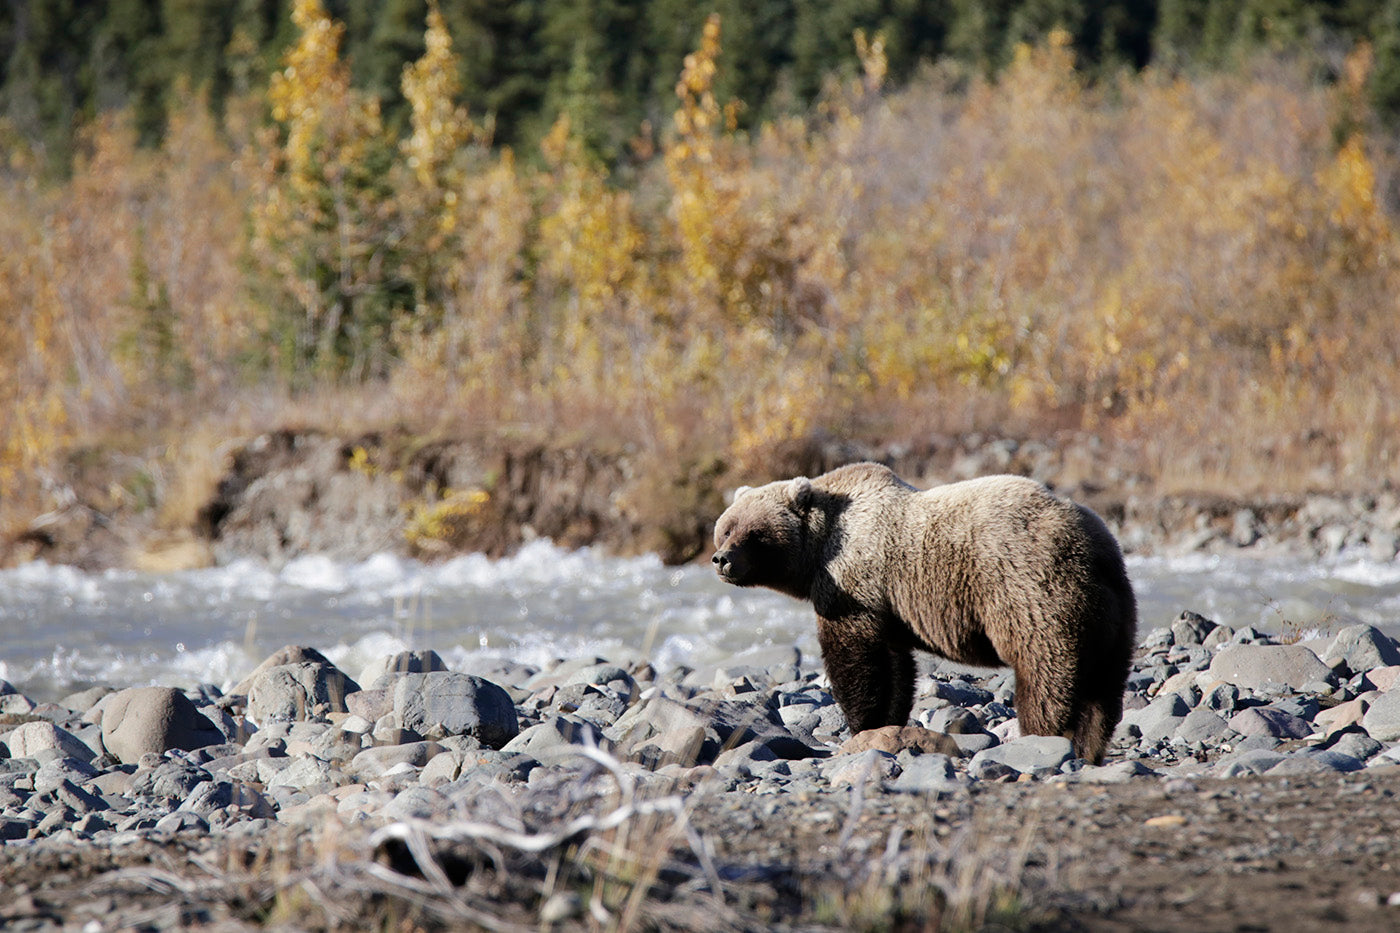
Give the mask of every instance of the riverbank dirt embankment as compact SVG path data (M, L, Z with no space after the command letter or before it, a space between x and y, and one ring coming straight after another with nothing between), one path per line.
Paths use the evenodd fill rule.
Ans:
M276 565L306 553L358 561L383 550L428 560L472 551L502 556L532 538L546 537L564 546L594 545L614 554L659 553L667 562L682 563L706 555L712 524L734 486L826 470L862 459L878 460L921 487L1003 471L1030 476L1098 510L1130 553L1242 550L1332 556L1348 548L1385 562L1400 552L1400 493L1393 489L1241 495L1194 491L1186 479L1145 476L1114 466L1114 456L1092 435L1064 435L1053 442L938 436L913 445L872 445L812 441L783 448L763 476L738 475L718 459L661 470L627 448L499 444L488 449L467 441L384 432L349 437L284 429L233 442L183 514L173 515L139 496L110 494L119 484L103 461L76 472L57 499L64 503L13 532L0 550L0 564L36 559L94 569L117 566L170 570L251 556ZM128 486L150 481L126 478Z

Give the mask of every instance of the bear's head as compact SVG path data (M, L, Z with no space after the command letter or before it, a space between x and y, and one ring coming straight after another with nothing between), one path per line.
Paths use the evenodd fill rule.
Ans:
M813 489L809 479L801 477L754 488L742 487L736 494L733 502L717 520L714 536L716 552L712 560L719 577L729 583L741 586L764 586L800 597L806 596L812 571L810 559L806 553L809 543L809 513L812 507Z

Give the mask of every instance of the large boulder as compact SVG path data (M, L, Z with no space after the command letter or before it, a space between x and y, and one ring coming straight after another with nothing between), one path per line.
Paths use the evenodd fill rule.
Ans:
M182 692L173 688L153 686L126 689L118 692L109 698L103 707L101 725L103 747L124 764L136 764L145 753L161 754L170 749L192 750L225 742L223 734Z

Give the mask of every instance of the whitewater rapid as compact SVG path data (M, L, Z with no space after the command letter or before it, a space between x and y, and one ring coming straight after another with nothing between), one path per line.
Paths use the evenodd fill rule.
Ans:
M661 670L682 664L698 667L755 646L795 644L813 658L818 652L810 607L773 592L735 589L718 581L707 566L667 567L656 557L616 558L591 549L565 550L540 540L499 561L473 554L430 565L382 553L358 564L304 556L276 570L247 560L209 569L158 575L128 571L85 572L39 562L0 572L0 677L36 700L51 700L94 684L194 686L206 682L225 690L283 644L314 646L353 677L372 660L405 648L433 648L452 667L477 656L500 656L535 665L592 654L615 660L647 658ZM1142 631L1168 623L1186 608L1227 625L1306 635L1364 621L1400 638L1400 565L1346 556L1329 561L1192 554L1184 557L1132 557L1128 566L1138 595Z

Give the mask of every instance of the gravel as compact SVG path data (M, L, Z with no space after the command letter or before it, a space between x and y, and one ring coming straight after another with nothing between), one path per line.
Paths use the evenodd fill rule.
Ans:
M0 845L30 857L50 846L106 851L180 838L245 839L279 826L320 832L336 824L372 832L394 826L445 823L490 801L502 833L517 822L499 815L559 806L608 774L643 798L681 790L741 814L774 801L826 802L836 822L853 819L850 800L957 800L1002 784L1150 786L1260 776L1301 779L1374 773L1400 768L1400 687L1387 674L1398 654L1394 642L1366 625L1346 629L1324 647L1332 667L1307 646L1279 644L1252 630L1235 631L1189 612L1170 626L1145 633L1115 744L1102 768L1074 759L1067 738L1019 735L1006 674L994 670L979 676L935 666L921 678L911 725L849 737L819 664L785 648L746 653L705 672L663 672L597 658L574 659L537 671L508 663L474 666L479 673L441 670L433 652L390 656L361 674L375 687L364 691L312 649L289 645L245 680L247 694L146 688L135 691L86 691L35 715L36 705L9 691L15 712L0 721ZM550 915L574 909L568 898L551 901Z

